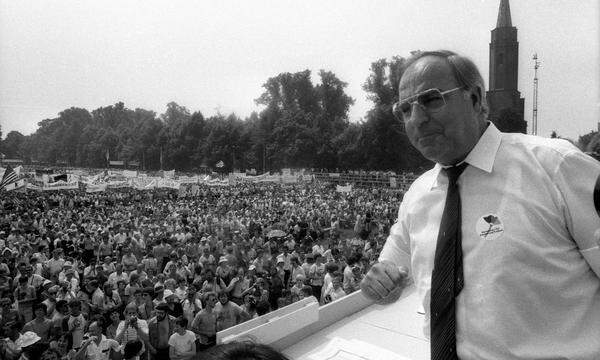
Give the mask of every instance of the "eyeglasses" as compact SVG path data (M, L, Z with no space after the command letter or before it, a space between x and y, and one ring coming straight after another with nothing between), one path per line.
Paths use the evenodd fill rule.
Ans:
M429 113L434 113L440 111L446 104L445 96L463 88L464 87L457 87L449 90L443 91L436 88L429 89L393 104L392 112L397 119L402 122L406 122L409 120L412 113L413 104L420 106L425 111Z

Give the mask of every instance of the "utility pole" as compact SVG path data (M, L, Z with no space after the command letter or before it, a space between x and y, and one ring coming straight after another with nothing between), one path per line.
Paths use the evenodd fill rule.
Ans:
M541 63L538 60L537 53L534 53L533 57L534 63L534 78L533 101L533 105L532 128L532 135L538 135L538 82L537 71Z

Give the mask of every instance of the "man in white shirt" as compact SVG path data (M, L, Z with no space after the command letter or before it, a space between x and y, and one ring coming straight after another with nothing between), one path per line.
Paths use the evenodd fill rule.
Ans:
M106 360L110 359L111 350L114 352L119 352L121 348L116 340L106 338L106 336L102 334L102 330L97 322L92 322L89 327L89 332L87 340L83 341L81 349L77 353L75 357L77 359L81 359L82 357L87 360Z
M448 51L418 53L408 64L399 84L399 101L394 112L404 124L409 140L427 158L437 165L414 182L401 203L397 222L393 226L377 263L371 268L361 286L364 294L382 303L396 301L406 284L407 270L399 267L410 267L418 296L425 310L425 335L433 334L432 320L451 314L455 328L451 337L455 345L454 354L442 353L447 359L530 359L555 358L597 359L600 352L600 245L600 163L581 152L567 141L504 133L488 122L483 81L476 67L470 60ZM437 241L441 221L451 216L444 212L452 166L467 166L452 187L453 194L458 188L460 221L457 226L459 236L454 247L454 277L447 281L456 291L445 293L443 288L432 286L436 269L446 268L447 264L441 264L438 249L447 248L449 241ZM430 305L449 295L455 311L444 313L432 312ZM457 277L456 269L461 269L462 278ZM449 239L444 232L438 239ZM431 341L433 351L437 341Z
M196 338L195 333L187 329L188 322L186 318L180 317L175 320L175 333L172 334L169 339L169 354L171 360L186 360L190 359L196 355L196 343L195 345Z

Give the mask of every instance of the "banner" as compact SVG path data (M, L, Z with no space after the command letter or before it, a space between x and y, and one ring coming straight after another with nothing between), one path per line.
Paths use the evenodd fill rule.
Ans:
M44 184L43 191L62 190L74 190L79 188L79 186L78 181L70 182L59 181L57 182Z
M143 178L139 178L139 177L132 180L132 184L135 189L140 190L150 190L155 188L156 186L157 180L158 179L149 177Z
M177 190L180 188L180 184L178 181L170 179L157 179L156 187L163 188L169 188Z
M352 190L352 185L350 184L345 186L337 185L336 187L336 191L339 192L346 193L350 193Z
M199 176L191 176L193 177L185 176L179 176L178 180L180 184L194 184L199 182L200 180Z
M114 166L124 166L124 161L119 161L111 160L110 162L109 160L109 165Z
M40 186L30 183L29 182L26 186L27 189L29 190L42 191L43 188Z
M138 176L137 171L125 170L123 170L123 176L126 178L134 178Z
M166 179L173 179L175 176L175 170L171 170L169 171L163 171L163 177Z
M103 192L107 190L108 184L104 183L105 184L88 184L86 187L86 193L90 193Z
M298 178L294 175L289 174L285 174L281 176L281 179L282 183L287 184L296 183L298 182Z
M126 188L131 187L130 183L128 181L122 180L111 180L113 181L108 181L108 183L106 183L107 187L112 189L121 188Z

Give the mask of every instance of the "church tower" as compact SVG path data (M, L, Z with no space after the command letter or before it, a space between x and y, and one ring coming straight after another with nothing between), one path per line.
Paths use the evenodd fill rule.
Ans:
M486 95L490 110L489 118L501 131L527 133L527 124L524 120L524 100L518 90L518 51L517 28L512 26L510 9L508 0L501 0L500 3L496 27L491 32L489 72L489 90Z

